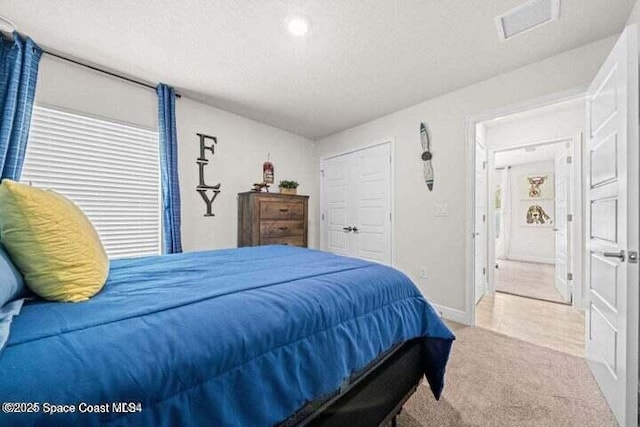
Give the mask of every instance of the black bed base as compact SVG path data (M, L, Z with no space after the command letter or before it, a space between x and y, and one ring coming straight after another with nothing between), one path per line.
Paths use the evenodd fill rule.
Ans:
M423 338L408 341L396 347L334 396L326 400L313 411L306 410L306 416L300 413L281 424L281 426L295 426L319 427L338 426L361 427L382 426L391 422L395 426L395 417L400 411L403 405L416 390L424 375Z

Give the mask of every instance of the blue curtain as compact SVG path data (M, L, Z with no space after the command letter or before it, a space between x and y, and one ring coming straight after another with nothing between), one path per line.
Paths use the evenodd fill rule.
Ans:
M32 112L39 62L43 51L29 37L25 40L15 31L12 42L0 34L0 179L8 178L14 180L20 180L25 154Z
M160 143L160 163L163 213L163 253L182 253L180 218L180 194L179 190L176 122L175 109L175 89L160 82L156 89L158 97L158 108Z

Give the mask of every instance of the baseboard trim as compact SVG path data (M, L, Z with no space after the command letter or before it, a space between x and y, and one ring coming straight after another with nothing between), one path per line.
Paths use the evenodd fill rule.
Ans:
M537 263L550 264L555 264L555 260L553 259L548 258L531 256L509 255L509 256L505 258L506 260L517 261Z
M464 311L436 304L431 304L438 313L440 317L449 320L459 323L467 325L471 325L471 323L468 314Z

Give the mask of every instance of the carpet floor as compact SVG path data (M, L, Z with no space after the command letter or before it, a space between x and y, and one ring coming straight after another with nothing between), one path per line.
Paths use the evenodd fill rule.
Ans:
M567 303L555 287L555 266L551 264L546 264L514 261L501 259L497 261L499 268L495 269L495 287L496 291L543 300L562 303Z
M398 426L405 427L503 426L552 427L568 426L591 427L605 427L617 425L584 359L495 333L481 328L452 325L457 337L447 370L445 391L440 401L435 401L428 387L422 383L398 417Z

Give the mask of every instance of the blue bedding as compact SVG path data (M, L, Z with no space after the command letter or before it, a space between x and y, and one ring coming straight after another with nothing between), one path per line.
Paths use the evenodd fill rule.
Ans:
M309 402L335 392L345 380L398 343L417 337L426 337L425 373L435 395L439 396L453 336L406 275L386 266L305 249L281 246L270 246L181 254L113 261L105 288L91 300L81 303L27 302L14 321L7 346L0 355L0 403L19 402L38 404L6 407L0 413L0 425L93 425L172 426L177 425L266 426L283 421ZM31 413L4 413L17 409L32 409ZM51 414L51 410L75 411Z

